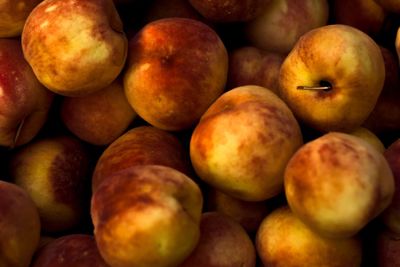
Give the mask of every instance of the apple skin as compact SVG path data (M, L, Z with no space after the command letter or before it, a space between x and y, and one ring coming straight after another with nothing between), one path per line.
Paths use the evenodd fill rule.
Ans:
M269 201L246 201L234 198L214 188L209 188L205 196L205 200L207 211L212 212L217 212L231 217L237 222L252 236L257 230L261 222L271 210L273 206L269 204Z
M374 0L376 3L383 7L386 11L397 14L400 14L400 3L396 0Z
M394 234L389 231L381 230L377 235L376 245L376 249L377 267L387 267L400 266L400 260L399 256L400 252L400 238L398 234Z
M322 236L332 238L347 238L355 235L389 206L393 197L395 184L393 174L385 157L373 146L359 137L344 133L336 132L330 132L307 143L297 150L286 166L284 177L285 192L288 205L299 218L315 232Z
M192 179L180 172L169 167L157 165L137 165L123 171L115 173L101 183L92 196L91 209L91 214L94 227L94 234L99 251L106 262L112 267L143 267L152 266L167 267L178 266L194 249L198 242L200 235L200 223L203 198L199 187Z
M39 4L43 0L24 0L20 1L10 0L5 0L0 2L0 15L1 19L0 24L0 38L16 37L20 36L26 20L28 16L34 7Z
M29 65L23 57L20 40L14 39L8 39L4 38L0 40L0 99L0 113L2 114L0 118L0 146L11 148L25 144L31 141L38 133L46 122L50 108L54 98L53 94L49 91L38 81Z
M396 33L395 42L395 49L398 57L398 61L400 64L400 27L399 27Z
M85 267L89 266L100 267L110 267L105 262L98 251L95 239L92 235L84 234L65 234L58 237L49 242L36 252L34 259L32 262L31 267Z
M396 234L400 236L400 139L397 139L389 145L387 149L385 150L384 155L389 164L394 176L395 182L395 190L393 198L391 203L389 207L384 211L382 216L384 225L391 231Z
M0 232L0 245L1 249L0 266L15 267L28 267L39 243L41 226L38 211L35 204L27 193L20 187L12 183L1 180L0 183L0 221L1 225Z
M301 37L283 63L280 71L279 82L279 95L288 105L299 120L313 128L323 132L334 131L349 131L362 125L372 111L383 88L385 79L385 69L384 60L380 48L373 39L363 32L351 26L335 24L331 24L310 31ZM319 86L329 84L332 88L328 90L306 90L298 89L298 86Z
M227 82L228 88L233 88L246 85L258 85L269 89L278 95L279 91L279 74L280 68L285 58L285 55L273 52L269 52L252 46L244 46L242 47L236 48L230 51L229 56L229 63L228 80Z
M233 197L247 201L263 201L279 194L283 188L283 174L286 164L291 156L303 143L301 132L297 121L288 107L278 96L264 87L248 85L234 88L226 92L217 99L204 114L193 131L190 142L190 156L193 167L198 176L207 184Z
M79 97L64 97L62 100L60 114L63 123L71 132L82 140L91 144L99 146L108 145L125 132L136 116L135 112L127 101L121 80L117 79L108 86L102 89L85 96Z
M89 206L89 201L90 195L86 192L89 169L89 156L87 148L79 139L71 136L62 136L46 137L38 139L15 151L10 157L9 169L11 180L16 184L25 189L36 205L40 215L42 231L46 233L54 233L69 230L83 222L83 214L85 210L85 206Z
M265 217L260 226L255 239L255 243L258 254L264 266L283 267L314 266L323 266L340 267L344 266L351 267L357 267L361 265L362 257L362 246L360 240L356 237L341 239L335 239L325 238L315 233L306 225L292 212L288 206L285 205L278 208Z
M251 267L256 267L256 252L254 244L245 230L240 224L227 215L222 214L218 212L206 212L202 214L200 225L200 239L195 249L185 260L179 267L230 267L234 266Z
M358 137L369 143L373 146L375 147L375 149L382 153L386 150L385 146L379 137L373 132L367 128L363 127L359 127L350 132L347 132L350 134Z
M44 0L32 10L26 21L21 37L23 51L26 59L29 63L37 77L47 88L56 93L67 96L82 96L103 88L110 84L120 73L124 66L127 55L128 42L124 32L122 22L112 0L89 0L85 1L65 0Z
M228 69L228 53L222 41L214 30L202 22L196 20L184 18L165 18L147 24L129 41L129 55L126 71L124 75L124 83L125 93L129 102L139 116L152 125L164 130L177 131L187 129L194 126L200 117L216 98L224 92Z
M258 48L272 52L277 52L283 54L287 54L301 36L310 30L327 24L329 15L329 5L327 0L307 0L303 1L283 0L274 0L268 2L261 14L254 19L245 23L245 34L246 38L250 44Z
M99 185L108 177L113 173L121 171L135 165L146 165L150 164L167 166L175 169L191 177L192 171L188 155L179 139L169 132L150 126L145 125L135 127L129 130L114 141L104 150L97 161L95 168L92 175L92 191L94 192Z
M267 3L272 0L230 0L226 1L212 0L208 1L196 0L189 0L189 3L205 18L210 21L214 22L223 23L242 22L251 20L256 18L266 7Z
M334 0L332 6L332 19L335 23L339 24L343 24L347 25L352 26L366 33L374 38L379 36L383 28L387 14L384 9L373 0L355 0L351 1L341 0ZM357 9L357 14L353 13Z

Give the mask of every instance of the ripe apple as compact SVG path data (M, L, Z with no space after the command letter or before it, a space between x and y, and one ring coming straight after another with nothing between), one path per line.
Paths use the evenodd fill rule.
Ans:
M110 266L117 267L140 267L157 266L161 267L178 266L193 251L199 240L200 234L200 222L203 198L200 189L192 179L180 172L169 167L157 165L137 165L123 171L115 173L101 183L92 196L91 212L96 242L101 255Z
M9 267L28 267L39 243L40 235L40 221L38 211L34 203L28 194L20 187L12 183L0 180L0 222L1 226L0 231L0 246L1 250L0 255L0 266Z
M229 54L229 62L228 79L227 84L229 87L228 89L246 85L257 85L268 88L275 93L278 94L279 86L279 73L281 65L286 57L280 53L270 52L251 46L244 46L238 48L232 49Z
M254 244L245 230L240 224L227 215L222 214L218 212L206 212L201 215L200 230L200 239L195 249L185 260L179 267L230 267L235 266L252 267L256 267L256 252Z
M394 195L392 201L390 205L384 212L382 217L385 226L391 231L399 235L400 237L400 139L397 140L390 144L386 150L385 149L384 155L389 164L394 176L395 182L395 190Z
M208 20L214 22L223 23L242 22L251 20L256 18L266 7L267 3L272 0L230 0L226 1L214 0L205 1L199 0L189 0L189 3L204 17Z
M199 177L207 184L233 197L247 201L263 201L279 194L283 188L283 172L287 162L292 155L303 143L301 132L297 121L288 107L276 94L264 87L247 85L247 86L237 87L226 92L217 99L204 114L192 133L190 144L190 156L193 167Z
M278 208L265 217L260 226L256 236L255 243L258 254L264 266L286 267L309 266L333 266L360 267L362 258L362 248L360 240L356 237L337 239L326 238L315 233L294 214L289 207L285 205Z
M165 18L147 24L130 40L129 51L129 57L124 78L124 88L129 102L139 116L152 125L161 129L174 131L187 129L195 125L200 117L216 98L223 92L227 78L228 64L228 56L227 51L222 41L214 30L202 22L196 20L184 18Z
M284 181L286 198L290 207L299 218L314 231L322 236L333 238L347 238L355 235L373 219L389 206L394 193L394 181L393 174L387 161L382 154L373 146L361 138L350 134L335 132L330 132L303 145L292 157L287 164L284 175Z
M58 237L49 242L37 251L30 267L85 267L89 266L100 267L109 267L102 258L97 248L96 242L93 236L86 234L65 234Z
M112 0L44 0L32 10L26 21L21 37L24 55L38 78L45 86L56 93L67 96L81 96L105 87L111 83L121 72L127 56L127 39L123 30L122 22Z
M389 12L393 13L400 14L400 2L397 0L374 0L377 4L381 5L383 8Z
M44 233L53 233L71 229L81 223L84 217L85 207L89 205L89 197L85 189L87 188L87 179L89 168L89 156L86 147L79 139L69 136L56 136L52 137L46 137L35 140L15 151L11 156L9 165L11 180L16 184L25 189L36 205L38 209L41 221L41 227Z
M342 0L334 0L332 4L332 18L335 23L339 24L343 24L355 27L369 35L374 38L378 37L382 30L384 25L387 14L384 9L373 0L354 0L350 1Z
M299 120L320 131L349 131L362 125L372 111L383 88L385 77L385 69L384 60L380 48L373 39L363 32L353 27L345 25L333 24L312 30L303 35L290 53L285 59L281 67L279 79L280 96L287 104Z
M117 79L108 86L102 89L85 96L79 97L63 97L60 110L62 120L64 124L71 132L84 141L94 145L108 145L126 131L129 126L136 116L135 112L127 101L121 80Z
M0 25L0 38L16 37L20 36L26 20L28 16L34 7L39 4L43 0L23 0L19 1L11 0L4 0L0 2L0 18L1 16Z
M109 145L102 153L97 161L95 168L92 175L92 189L94 192L101 182L115 172L121 171L135 165L144 165L151 164L167 166L175 169L191 177L191 168L188 154L185 150L179 138L168 132L151 126L144 125L135 127L126 132Z
M207 211L214 211L228 216L232 218L242 226L249 234L253 235L257 230L261 222L265 217L272 209L272 205L270 205L268 200L266 201L246 201L232 197L214 188L209 188L205 194L205 199L206 207Z
M276 52L286 54L291 50L299 38L301 36L310 30L327 24L329 13L329 5L327 0L306 0L302 1L284 0L271 0L266 5L260 15L246 23L245 30L246 39L254 46L272 52Z
M0 40L0 113L0 146L9 147L16 147L30 142L38 133L46 122L49 111L53 101L53 94L49 91L38 81L29 65L23 57L20 40L14 39L10 39L4 38Z

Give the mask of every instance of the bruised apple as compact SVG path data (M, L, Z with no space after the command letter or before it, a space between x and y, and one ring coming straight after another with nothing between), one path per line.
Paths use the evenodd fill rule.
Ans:
M30 142L38 133L46 122L53 100L53 94L44 87L38 80L29 65L24 58L21 47L21 42L16 39L10 39L4 38L0 40L0 115L0 146L9 147L16 147Z
M301 37L284 61L280 70L279 83L280 95L290 108L298 119L311 127L323 132L332 131L349 131L362 125L372 111L383 88L385 77L385 69L384 60L380 48L374 40L365 33L351 26L332 24L309 31Z
M304 223L321 236L333 238L347 238L355 235L373 219L382 213L390 205L394 192L394 181L393 174L388 163L383 154L370 144L359 137L344 133L330 132L319 137L303 145L293 156L289 161L285 169L284 180L286 198L291 209Z
M20 1L12 0L4 0L0 2L0 38L16 37L21 35L25 22L28 16L34 7L39 4L43 0L24 0Z
M1 180L0 183L0 244L0 266L9 267L28 267L39 243L40 235L40 221L38 211L35 204L25 190L15 184Z
M285 267L311 266L316 267L324 266L347 267L360 267L362 258L362 248L360 240L355 237L340 239L334 239L322 237L314 232L306 225L292 212L288 206L283 206L278 208L264 218L257 233L255 241L257 252L264 266Z
M61 104L61 108L60 112L62 121L71 132L81 139L93 145L107 145L124 133L136 116L136 114L129 104L124 93L122 82L118 79L108 86L104 88L85 96L77 97L64 97Z
M34 8L28 17L21 36L24 55L41 83L54 92L65 96L81 96L100 89L110 84L120 73L124 66L127 54L127 39L123 30L123 24L112 0L45 0Z
M262 201L277 195L283 190L283 171L290 157L303 143L301 132L297 121L288 107L278 96L268 89L258 86L249 85L235 88L226 92L217 99L204 114L192 133L190 144L190 158L195 171L202 180L211 186L233 197L248 201Z
M200 222L203 198L199 187L192 179L180 172L169 167L157 165L138 165L123 171L115 173L102 182L92 197L91 212L96 242L101 255L110 266L117 267L145 267L152 266L167 267L178 266L193 251L197 244L200 236Z
M195 249L185 260L179 267L230 267L234 266L247 267L256 267L256 253L254 244L242 226L232 218L226 215L216 212L206 212L202 214L200 225L200 239Z
M195 125L200 117L216 98L223 92L227 78L228 64L228 54L223 42L214 30L202 22L192 19L175 17L157 20L146 24L129 42L129 56L124 79L124 89L129 102L139 116L152 125L164 130L182 130L187 129Z
M98 159L92 175L92 190L95 191L98 186L113 173L129 168L135 165L140 165L153 164L167 166L175 169L187 175L191 175L191 170L190 163L188 159L188 155L179 139L175 136L168 132L154 127L145 125L132 128L114 141L105 149Z

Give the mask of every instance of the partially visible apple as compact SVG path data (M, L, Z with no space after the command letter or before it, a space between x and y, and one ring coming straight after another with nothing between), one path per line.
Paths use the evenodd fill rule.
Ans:
M216 0L210 0L206 1L198 0L189 0L189 2L202 16L208 20L213 22L224 23L240 22L249 21L254 19L262 13L266 7L267 3L272 0L228 0L224 1Z
M144 15L144 23L146 24L152 21L165 18L178 17L194 19L198 20L202 20L202 17L193 7L187 0L153 0L151 5L149 6Z
M0 38L16 37L20 36L26 20L28 16L34 7L39 4L43 0L22 0L18 1L14 0L4 0L0 2Z
M252 46L244 46L231 50L229 54L229 64L228 79L227 83L228 89L246 85L257 85L265 87L278 94L279 86L279 73L281 65L285 59L285 55L273 52L269 52Z
M223 42L215 31L204 23L193 19L181 18L165 18L147 24L130 40L129 57L124 78L124 88L129 102L139 116L152 125L161 129L175 131L187 129L193 127L200 117L216 98L224 91L228 69L228 54Z
M197 174L204 182L226 194L245 201L262 201L278 195L283 190L283 174L285 166L292 155L303 144L302 135L298 123L291 111L283 101L269 89L262 87L249 85L234 88L226 92L217 99L203 115L193 131L190 142L190 156L193 167Z
M281 98L286 102L298 119L311 127L323 132L334 131L349 131L362 125L372 111L383 88L385 77L385 69L384 60L380 48L374 40L365 33L351 26L336 24L331 24L310 31L303 35L283 62L280 72L279 84Z
M360 137L344 133L330 132L303 145L293 156L289 161L285 169L284 180L286 198L291 209L304 223L321 236L332 238L347 238L355 235L389 206L394 195L395 185L393 174L387 161L381 152Z
M395 41L395 47L397 54L398 58L399 62L398 60L399 64L400 64L400 25L396 33L396 37L394 41Z
M353 267L357 267L361 266L362 256L362 248L360 240L356 237L340 239L334 239L322 237L314 232L306 225L292 212L288 206L281 206L265 217L261 224L257 233L255 241L257 252L264 266L285 267L312 266Z
M332 4L332 18L334 23L343 24L355 27L369 35L374 38L378 37L382 30L384 25L387 14L384 9L373 0L354 0L350 1L344 0L334 0Z
M53 100L53 94L44 87L37 79L31 68L24 58L21 47L21 42L16 39L8 39L4 38L0 40L0 138L0 146L9 147L16 147L30 142L38 133L46 122Z
M120 172L114 173L100 184L92 196L91 212L96 242L101 255L110 266L117 267L146 267L150 266L167 267L177 266L183 262L195 248L200 238L200 223L203 199L200 189L192 179L180 172L172 168L158 165L138 165Z
M35 204L25 190L15 184L1 180L0 183L0 226L0 266L9 267L28 267L39 243L41 227L38 211Z
M85 267L89 266L98 267L109 267L109 265L105 263L98 250L94 237L87 234L65 234L58 237L49 242L37 251L30 267Z
M246 201L232 197L214 188L209 188L209 190L204 194L205 198L206 208L207 211L215 211L222 214L229 216L241 225L249 234L253 235L257 230L261 222L265 217L272 209L272 205L270 205L268 201Z
M382 153L386 150L385 146L379 137L373 132L367 128L363 127L359 127L347 133L356 136L371 144L373 146L380 152Z
M400 2L397 0L374 0L377 4L381 5L383 8L389 12L393 13L400 14Z
M377 234L376 251L375 249L376 254L377 266L380 267L393 267L400 266L400 237L397 235L395 235L389 231L382 230Z
M63 97L60 112L62 121L71 132L81 139L93 145L108 145L125 132L136 116L136 112L132 109L125 96L122 82L118 78L110 85L102 89L85 96L79 97Z
M218 212L206 212L202 214L200 225L200 239L195 249L185 260L179 267L231 267L235 266L248 267L256 267L256 251L253 242L250 237L242 226L232 218Z
M38 139L17 150L11 155L9 164L11 179L14 183L25 189L36 205L40 215L42 231L46 233L52 233L69 230L74 227L83 222L84 212L88 210L90 196L86 191L88 182L89 164L89 155L85 145L77 138L70 136L56 136L54 137L46 137Z
M103 88L110 84L120 73L124 66L127 55L127 39L123 30L122 22L112 0L44 0L32 10L26 21L21 37L24 55L38 78L46 87L58 94L69 96L81 96Z
M294 45L301 36L310 30L327 24L329 15L329 5L327 0L306 0L302 1L284 0L271 0L266 5L260 15L246 23L245 30L246 37L250 44L258 48L272 52L276 52L286 54L292 49Z
M154 127L145 125L135 127L126 132L109 145L102 153L97 161L95 168L92 174L92 187L93 193L103 181L113 173L118 172L136 165L156 164L171 167L191 177L191 168L188 154L184 149L183 145L177 137L170 133Z

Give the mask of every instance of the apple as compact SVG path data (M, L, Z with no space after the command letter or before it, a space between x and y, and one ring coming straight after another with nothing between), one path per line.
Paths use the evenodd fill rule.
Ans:
M180 172L169 167L158 165L137 165L123 171L117 172L102 182L92 196L91 209L91 214L94 227L94 234L100 254L109 265L115 267L140 267L157 266L161 267L178 266L195 249L200 237L200 223L203 199L200 189L192 179Z
M255 241L257 252L264 266L287 267L310 266L337 266L356 267L361 266L362 256L362 247L359 238L355 237L336 239L326 238L317 234L313 231L296 216L288 206L284 205L276 209L264 218L258 230Z
M400 14L400 3L396 0L374 0L375 2L381 6L386 10L389 12L397 14Z
M249 21L255 18L263 12L266 7L267 3L272 0L230 0L226 1L212 0L207 1L197 0L189 0L189 3L204 17L208 20L213 22L224 23L240 22Z
M108 177L113 173L121 171L135 165L146 165L150 164L167 166L175 169L191 177L192 172L188 154L180 140L173 134L152 126L144 125L132 128L119 137L108 146L107 146L98 159L92 175L92 191L94 192L99 185Z
M65 135L40 138L15 151L10 156L9 171L12 182L24 189L33 200L37 207L40 215L42 231L46 233L55 233L72 229L82 223L84 218L85 206L89 206L89 197L86 191L89 171L89 156L87 148L78 138Z
M385 146L380 138L373 132L367 128L363 127L359 127L347 133L356 136L362 139L372 145L377 150L382 153L386 150Z
M399 26L397 31L396 34L395 41L394 39L395 48L398 58L398 63L400 60L400 26Z
M329 5L327 0L307 0L303 1L283 0L271 0L266 5L260 15L246 23L245 30L244 29L246 38L250 44L258 48L272 52L276 52L286 54L292 49L294 45L301 36L310 30L327 24L329 15Z
M400 252L400 237L397 235L395 235L389 231L381 230L377 236L376 245L376 249L377 267L392 267L400 265L400 260L399 256Z
M385 69L384 60L380 48L373 39L363 32L351 26L336 24L332 24L312 30L303 35L281 65L279 80L279 94L300 121L322 132L335 131L349 131L362 125L372 111L382 90L385 79Z
M231 50L229 54L229 62L228 79L227 84L229 87L228 89L246 85L257 85L265 87L278 94L279 86L279 74L280 68L286 56L275 52L271 52L260 49L253 46L243 46Z
M121 80L117 79L108 86L102 89L85 96L79 97L63 97L60 110L61 119L65 126L75 135L85 142L95 145L101 146L108 145L125 132L137 115L128 102L126 98Z
M1 16L0 25L0 38L17 37L21 35L23 27L28 16L34 7L39 4L43 0L23 0L19 1L11 0L4 0L0 2L0 18Z
M112 0L44 0L32 10L26 21L21 37L24 55L40 82L55 93L67 96L82 96L103 88L110 84L120 73L124 66L127 55L128 42L124 32L122 22Z
M389 230L399 235L400 238L400 139L396 139L394 142L392 142L384 152L384 155L389 164L394 176L395 182L395 190L393 198L389 207L384 211L382 216L384 224Z
M387 16L387 12L379 5L373 0L354 0L350 1L342 0L334 0L332 4L332 19L335 23L339 24L343 24L355 27L369 35L374 38L378 37L382 30Z
M230 217L240 224L250 235L253 235L257 230L261 222L265 217L272 209L272 205L267 201L246 201L232 197L214 188L209 188L205 194L203 194L205 197L206 209L210 212L217 212L226 215Z
M85 267L89 266L100 267L110 267L105 262L98 251L95 239L92 235L84 234L66 234L58 237L49 242L37 251L30 267Z
M0 262L0 266L9 267L28 267L39 243L40 235L40 221L38 211L35 204L25 190L14 184L0 179L0 222L1 226L0 231L0 245L1 249Z
M252 267L256 267L256 251L253 242L243 227L237 222L227 215L222 214L218 212L206 212L201 215L200 230L200 239L195 249L185 260L179 267L230 267L235 266Z
M260 86L249 85L234 88L226 92L215 101L203 115L193 131L190 142L190 156L193 167L199 178L209 185L232 197L247 201L262 201L278 195L283 190L283 174L285 166L292 155L303 143L301 132L297 121L288 107L278 96L268 89Z
M293 211L304 223L321 236L338 239L351 237L355 235L388 207L392 200L394 193L394 177L389 165L382 153L362 138L349 134L337 132L329 132L303 145L292 157L287 164L284 175L285 194L288 204Z
M11 148L23 145L29 142L39 133L46 121L53 101L53 94L49 91L38 81L31 68L24 58L23 55L20 41L16 39L10 39L2 38L0 42L0 111L1 115L0 120L0 146Z
M130 104L140 117L150 124L163 130L178 131L193 127L204 112L219 95L223 93L227 78L228 66L228 54L223 42L214 30L202 22L196 20L184 18L165 18L146 24L129 42L129 56L124 79L125 93Z

